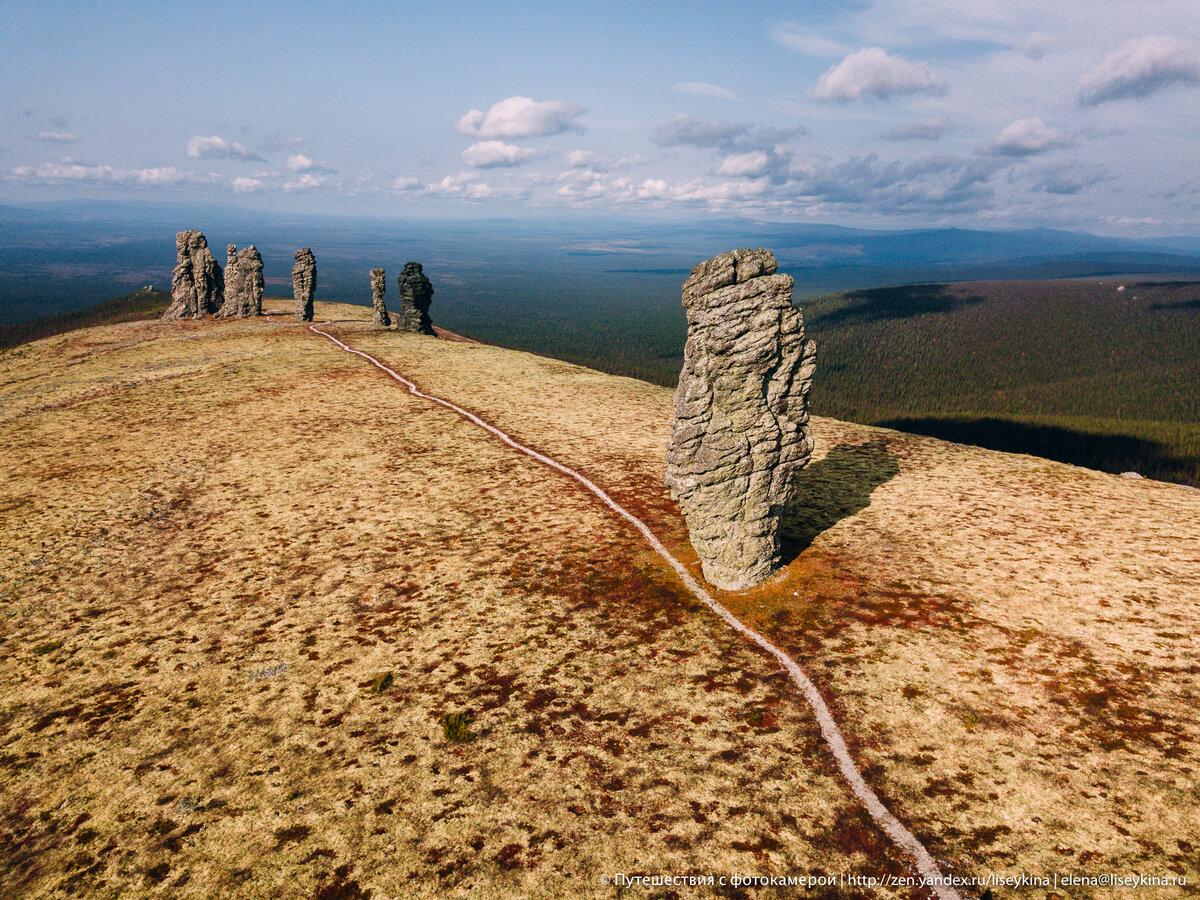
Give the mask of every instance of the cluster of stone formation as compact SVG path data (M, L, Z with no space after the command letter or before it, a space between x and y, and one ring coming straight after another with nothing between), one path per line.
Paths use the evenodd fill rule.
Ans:
M227 263L224 271L212 255L204 235L198 229L176 233L177 261L173 274L171 302L162 319L199 318L209 314L219 317L247 318L261 315L264 290L263 261L261 255L253 244L239 252L234 244L227 245ZM313 283L315 287L315 263L313 269Z
M744 590L760 583L779 567L778 526L784 507L793 499L795 474L808 462L813 449L808 412L808 397L816 364L816 343L805 340L801 312L791 306L792 277L776 273L777 263L771 251L742 249L719 255L694 267L681 295L687 313L688 331L683 367L675 395L665 483L687 520L690 539L702 562L704 577L712 584L725 590Z
M373 300L374 324L387 327L392 323L385 304L386 283L385 270L381 268L375 268L370 271Z
M305 247L296 252L294 256L295 261L292 272L294 296L296 303L296 320L301 321L313 321L313 301L317 285L317 274L315 258L310 248Z
M198 318L218 311L223 304L224 292L224 280L222 270L209 249L205 236L199 230L190 230L177 233L177 263L174 269L172 285L172 302L163 315L164 319Z
M434 291L431 282L423 273L421 263L407 262L398 280L399 311L396 317L398 330L431 335L435 333L428 313ZM370 270L375 324L387 327L391 325L391 319L385 305L386 280L384 268Z
M224 302L216 316L243 318L261 315L264 284L262 257L253 244L239 252L233 243L227 247L227 263L224 274Z

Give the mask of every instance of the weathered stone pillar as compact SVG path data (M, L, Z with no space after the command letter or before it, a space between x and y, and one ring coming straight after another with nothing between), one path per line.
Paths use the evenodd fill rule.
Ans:
M391 325L390 317L386 307L384 298L386 290L385 270L381 268L375 268L370 271L374 312L374 323L386 327Z
M317 275L315 258L310 248L305 247L295 253L295 262L292 270L294 293L296 304L296 320L301 321L313 321L313 304L317 283Z
M399 310L397 319L400 330L433 335L434 333L428 313L434 291L428 278L423 274L421 263L407 262L398 280L398 298Z
M225 300L217 316L242 318L260 315L265 282L263 276L263 264L261 256L253 244L238 253L235 245L231 244L227 246L227 264L225 274Z
M704 577L718 589L741 590L758 585L779 566L778 524L781 513L794 494L794 475L808 462L813 448L809 425L808 397L816 364L815 342L805 340L801 312L791 306L792 277L776 273L777 263L770 251L744 249L728 252L697 265L683 286L683 303L687 311L688 334L683 367L675 396L665 482L686 518L690 539L702 562Z
M189 230L176 233L177 263L173 272L172 293L172 302L163 315L162 319L198 318L217 310L221 304L224 291L223 273L208 247L205 236L199 230Z

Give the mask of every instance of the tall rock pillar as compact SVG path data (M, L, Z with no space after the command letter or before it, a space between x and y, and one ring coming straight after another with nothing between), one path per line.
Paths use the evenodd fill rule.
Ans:
M296 304L296 320L301 321L313 321L313 304L317 283L317 274L315 258L310 248L305 247L295 253L295 261L292 272L294 292Z
M428 312L434 291L430 281L423 273L421 263L407 262L399 278L398 289L399 312L397 317L398 325L401 330L432 335L434 333Z
M386 307L384 298L386 290L385 270L381 268L375 268L370 271L374 313L374 323L386 327L391 325L390 317Z
M176 233L177 261L173 274L171 303L163 315L162 319L198 318L218 310L222 302L224 291L223 273L208 247L206 237L199 230L189 230Z
M808 396L816 366L816 343L805 340L802 313L791 306L792 277L776 273L777 263L770 251L744 249L728 252L697 265L683 286L682 297L689 321L684 363L676 392L664 481L686 518L690 539L701 560L704 576L714 587L739 591L758 585L779 567L778 525L783 508L794 496L794 476L809 460L813 447L809 425Z

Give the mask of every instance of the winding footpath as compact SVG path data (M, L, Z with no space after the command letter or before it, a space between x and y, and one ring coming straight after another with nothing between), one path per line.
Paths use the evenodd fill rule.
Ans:
M457 413L510 446L575 480L638 530L650 545L671 567L690 591L733 629L770 654L781 664L803 695L816 716L823 737L849 786L876 822L898 848L911 858L924 883L939 900L962 900L957 891L950 885L925 847L886 807L866 782L850 754L841 731L816 687L795 660L760 634L744 624L705 590L657 538L644 522L618 504L603 490L583 475L553 459L517 442L507 434L476 415L446 400L423 392L413 383L368 354L353 348L326 331L310 325L311 331L328 339L342 349L364 359L407 388L412 395L438 404Z

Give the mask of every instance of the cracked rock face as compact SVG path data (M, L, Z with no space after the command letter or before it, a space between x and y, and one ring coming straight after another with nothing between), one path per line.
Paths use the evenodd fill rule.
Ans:
M391 325L390 317L385 304L386 281L384 268L377 268L370 271L374 313L374 323L386 327Z
M296 304L296 320L301 321L313 321L313 302L317 284L317 275L315 258L310 248L304 248L295 252L295 261L292 272L294 292Z
M218 310L221 304L224 292L224 281L222 269L209 250L205 236L199 230L190 230L176 233L177 263L173 272L172 291L172 302L163 315L163 319L198 318Z
M665 483L686 517L690 539L701 560L705 578L718 589L743 590L759 584L779 567L778 527L783 508L794 496L794 476L808 462L813 448L809 425L808 396L816 363L815 343L804 338L802 313L791 306L792 277L776 273L777 263L770 251L744 249L727 252L696 266L683 286L683 303L687 311L688 334L683 367L675 396Z
M401 330L430 335L434 334L428 312L434 292L430 280L423 274L421 263L407 262L399 278L398 291L399 312L397 317L398 325Z
M216 316L243 318L261 315L264 288L263 265L261 256L255 247L251 245L238 252L235 245L231 244L227 246L227 263L225 271L224 303Z

